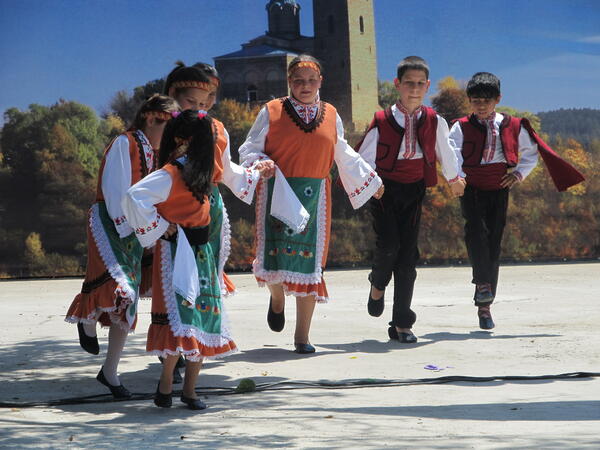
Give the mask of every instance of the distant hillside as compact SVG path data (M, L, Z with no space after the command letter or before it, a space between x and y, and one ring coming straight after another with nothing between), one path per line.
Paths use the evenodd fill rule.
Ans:
M600 109L593 109L586 108L582 109L562 109L551 111L536 113L541 121L541 130L553 137L559 135L564 138L571 137L584 144L588 143L594 139L600 139Z

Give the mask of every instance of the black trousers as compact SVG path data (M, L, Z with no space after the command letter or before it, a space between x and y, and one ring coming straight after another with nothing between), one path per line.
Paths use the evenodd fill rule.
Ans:
M392 320L390 324L402 328L411 328L416 320L416 315L411 309L414 284L416 277L416 264L419 259L418 238L423 198L425 194L425 188L424 181L406 184L384 180L385 192L380 200L371 199L369 205L373 220L373 227L376 234L374 257L369 280L376 288L382 290L386 288L393 274L394 280L394 291Z
M472 284L491 284L494 297L497 289L502 236L505 227L509 198L509 188L490 191L481 190L467 185L464 194L460 199L462 214L465 220L465 241L473 275Z

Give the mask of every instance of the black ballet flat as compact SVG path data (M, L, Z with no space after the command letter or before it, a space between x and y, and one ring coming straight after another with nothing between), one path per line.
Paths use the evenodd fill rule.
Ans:
M203 401L198 398L189 398L182 394L180 398L181 401L187 405L189 409L194 410L203 410L207 408L207 406Z
M99 372L96 378L99 382L109 388L112 394L115 399L124 399L131 398L132 394L121 384L118 386L114 386L109 383L106 379L103 373L103 366Z
M310 344L304 343L295 343L295 352L299 354L306 354L315 353L316 350L315 347Z
M285 309L280 313L275 313L272 308L272 297L270 297L269 307L267 317L267 321L269 326L271 330L276 332L280 332L284 329L285 323Z
M164 394L160 392L160 381L159 381L156 392L154 398L154 404L159 407L164 408L170 408L172 405L172 392L168 394Z
M371 290L370 288L367 306L368 311L369 315L374 316L372 317L377 317L381 316L384 310L385 303L384 300L384 296L376 300L371 297Z
M390 326L388 329L388 335L390 339L398 341L402 343L410 343L408 344L417 343L418 339L412 332L408 333L404 332L398 332L395 326Z
M80 346L87 352L91 354L98 355L99 353L99 345L98 341L97 336L93 336L93 337L86 335L81 322L78 322L77 325Z

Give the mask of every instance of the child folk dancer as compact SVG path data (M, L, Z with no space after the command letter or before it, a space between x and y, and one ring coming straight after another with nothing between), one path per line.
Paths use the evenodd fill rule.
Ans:
M132 126L127 132L114 139L105 151L101 164L98 179L96 201L90 210L87 228L88 245L86 273L81 292L74 299L66 315L66 321L77 323L80 346L91 354L99 354L99 346L96 334L97 320L102 326L110 327L106 360L97 377L98 381L108 387L115 398L128 398L131 394L119 381L117 369L128 332L135 330L139 292L145 291L148 279L142 277L141 264L143 249L135 238L132 227L125 217L121 208L121 201L129 187L154 170L158 159L155 151L159 145L165 125L172 112L178 111L178 104L169 97L156 94L143 103L137 113Z
M422 205L426 187L437 184L436 160L440 161L443 175L449 183L452 193L455 197L463 194L464 184L456 157L448 143L448 124L432 109L421 104L430 85L428 65L421 57L410 56L400 62L394 83L399 95L398 102L385 110L376 112L373 120L366 134L356 148L365 161L375 167L377 172L384 180L385 192L380 201L370 200L369 205L376 237L372 268L369 278L371 285L367 306L370 315L378 318L384 311L384 292L393 274L394 280L393 312L388 332L389 338L405 343L416 343L417 339L411 329L416 320L416 314L411 309L414 284L416 277L416 264L419 258L418 237Z
M230 252L230 226L228 216L217 183L224 183L238 198L250 205L260 176L258 171L243 168L231 161L228 132L221 122L211 117L211 122L213 126L215 164L213 174L213 182L209 196L211 220L209 230L209 241L216 263L222 295L226 296L234 292L235 288L234 284L224 272L224 268ZM164 92L176 100L180 105L182 109L201 110L209 111L214 105L220 80L216 68L204 63L199 63L189 67L179 61L176 66L167 77L164 88ZM182 358L175 369L175 383L179 383L181 379L178 368L184 366ZM176 158L176 156L163 153L165 158ZM169 161L160 161L160 167Z
M203 410L206 406L195 394L195 384L204 358L222 357L237 350L231 337L221 298L221 292L214 257L208 243L210 216L209 196L211 191L214 166L214 144L211 119L203 112L187 110L168 123L161 145L161 160L174 153L178 157L130 188L122 203L125 215L134 228L137 238L144 247L152 246L156 241L153 277L152 322L148 331L147 351L163 358L163 368L154 401L158 407L170 407L172 402L173 371L181 353L186 356L186 369L181 400L192 410ZM170 236L168 232L169 223L177 225L177 233ZM166 233L170 240L160 239Z
M535 167L540 153L558 190L562 191L584 180L583 176L573 167L561 158L535 133L528 120L498 113L494 110L501 98L499 79L491 73L479 72L474 75L468 83L466 90L473 113L456 121L450 132L450 142L466 175L466 189L461 201L462 214L465 220L465 240L473 276L472 282L475 286L474 303L478 308L479 326L483 329L493 329L495 325L489 308L495 299L498 280L501 243L506 220L510 189L525 179Z
M291 96L270 101L261 110L243 145L238 149L243 166L264 170L263 175L272 179L262 178L257 191L256 212L256 251L253 270L259 284L268 286L271 294L267 318L270 329L277 332L283 329L285 322L284 307L285 295L296 295L297 319L294 339L296 353L313 353L316 349L309 343L309 330L316 301L327 302L328 295L322 273L327 257L331 218L330 170L335 160L342 180L354 208L358 208L372 196L381 196L382 182L369 165L348 146L343 136L343 124L335 108L319 99L319 91L322 79L320 63L310 55L300 55L292 60L288 67L288 80Z

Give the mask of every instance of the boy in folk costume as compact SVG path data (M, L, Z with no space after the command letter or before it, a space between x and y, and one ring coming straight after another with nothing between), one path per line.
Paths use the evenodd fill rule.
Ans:
M326 302L329 298L323 277L323 269L326 263L329 241L331 217L330 171L335 160L341 178L354 208L358 208L372 196L381 196L382 182L369 165L352 150L345 141L342 122L334 107L320 100L319 93L322 79L320 62L308 55L299 55L288 64L288 81L291 96L270 101L261 109L244 143L239 150L241 165L262 170L266 177L275 176L270 179L262 178L257 191L256 212L256 253L252 268L259 284L268 286L271 295L267 317L268 326L277 333L283 329L285 322L284 308L286 295L296 296L296 329L294 337L295 351L302 354L315 352L315 348L309 343L309 333L315 302Z
M194 410L204 409L206 405L196 396L195 384L204 358L222 357L237 350L231 336L224 308L214 255L209 244L210 205L208 197L212 189L214 161L214 142L211 119L202 111L187 110L168 123L161 145L161 160L169 159L169 163L131 187L121 203L125 215L134 228L138 240L145 248L156 243L153 277L152 322L148 332L147 351L163 358L163 370L153 403L160 407L171 407L172 401L173 372L181 353L186 357L186 370L181 401ZM177 232L173 235L168 231L170 224L177 224ZM174 159L167 156L179 155Z
M394 295L392 319L388 332L389 337L404 343L414 343L418 341L411 329L416 320L416 314L411 309L411 304L416 273L416 264L419 258L418 235L422 204L426 187L433 186L437 183L436 160L440 162L443 173L455 198L461 196L464 189L464 181L456 158L448 142L448 124L432 109L421 104L430 85L428 65L421 57L411 56L400 61L394 83L399 95L398 102L385 110L377 112L366 134L356 148L365 161L373 166L384 181L385 192L380 201L373 200L369 202L376 239L372 268L369 278L371 285L367 306L370 315L378 318L384 311L384 292L393 274L394 280Z
M492 329L495 325L490 312L490 307L495 298L498 279L501 242L506 219L509 197L509 189L523 181L535 167L540 153L558 190L562 191L584 180L583 176L573 167L557 155L535 132L527 119L496 113L495 108L501 98L500 81L494 74L484 72L474 74L466 89L473 114L456 120L450 131L450 142L465 173L467 185L461 201L462 214L465 219L465 240L473 273L472 282L475 286L474 301L478 309L479 324L481 329Z
M142 104L129 131L115 138L105 151L99 171L96 200L90 210L87 229L88 245L86 274L81 291L74 299L66 315L66 321L77 324L81 348L92 354L99 354L99 346L96 334L96 322L100 322L102 326L110 327L107 353L105 363L98 373L97 380L108 387L116 398L127 398L131 393L120 383L117 373L117 368L128 332L135 330L137 315L137 301L143 285L141 264L143 249L135 238L132 227L124 216L121 206L121 201L128 188L156 168L157 158L155 151L159 145L165 125L172 112L178 111L178 104L169 97L156 94Z

